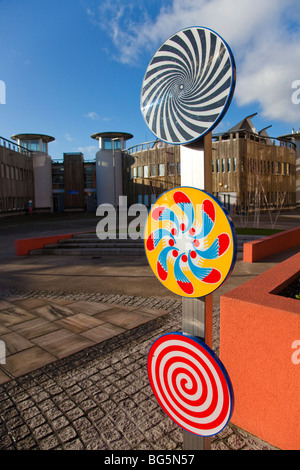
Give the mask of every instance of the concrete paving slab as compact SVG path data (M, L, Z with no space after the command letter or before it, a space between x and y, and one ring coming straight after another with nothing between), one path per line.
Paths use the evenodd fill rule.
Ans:
M69 356L75 353L91 346L96 343L74 333L67 329L62 328L55 331L39 337L32 339L32 342L44 350L48 352L53 356L58 359Z
M87 330L100 325L104 323L104 321L96 318L92 316L79 313L80 314L73 315L62 320L55 321L56 325L63 327L72 331L75 333L80 333Z
M32 371L40 368L56 360L56 357L50 354L44 350L36 346L32 346L32 347L16 353L7 357L6 364L1 366L1 368L4 372L9 374L10 376L14 378L23 376Z
M17 325L10 326L12 330L18 332L25 338L29 340L49 333L59 329L59 325L53 322L48 321L42 318L35 318L35 319L24 322Z

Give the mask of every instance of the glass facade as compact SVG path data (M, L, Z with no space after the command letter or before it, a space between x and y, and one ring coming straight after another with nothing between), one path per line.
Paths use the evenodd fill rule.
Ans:
M105 150L119 150L122 148L120 139L102 138L102 149Z
M29 150L38 152L39 150L40 152L39 140L22 140L21 142L21 146L22 146Z
M40 141L38 140L21 140L20 145L28 150L36 152L43 151L41 152L47 153L47 143L43 141L41 143L41 149L40 146Z

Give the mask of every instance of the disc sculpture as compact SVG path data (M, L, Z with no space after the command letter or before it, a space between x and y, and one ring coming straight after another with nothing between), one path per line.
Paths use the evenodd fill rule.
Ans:
M182 30L174 35L163 44L153 57L148 67L143 81L141 97L141 110L147 125L155 136L161 140L173 144L186 144L201 139L218 124L228 109L233 95L235 84L235 64L231 51L228 46L218 34L206 28L195 27Z
M154 55L146 71L142 87L141 100L141 111L150 130L158 139L171 144L186 145L200 141L218 124L228 109L234 93L236 72L233 55L229 47L218 34L208 28L195 27L182 30L167 40ZM236 239L233 225L219 202L213 196L202 190L190 187L173 188L160 196L149 212L145 227L144 239L146 255L150 266L158 280L170 291L184 298L202 298L211 294L225 281L232 271L236 258ZM234 400L230 379L222 363L202 339L181 333L170 333L157 339L150 349L148 357L148 376L153 391L159 403L171 419L188 432L205 437L217 434L228 424L232 413Z
M217 200L204 191L193 188L173 189L161 195L151 209L145 227L145 250L149 264L157 278L170 290L174 293L184 297L203 297L213 292L226 280L234 265L236 254L236 244L234 228L220 204Z
M171 333L158 338L151 347L148 357L148 374L151 386L158 401L166 413L182 428L194 434L208 437L219 433L227 424L231 415L233 404L233 395L231 383L227 373L222 364L210 349L202 341L177 333Z

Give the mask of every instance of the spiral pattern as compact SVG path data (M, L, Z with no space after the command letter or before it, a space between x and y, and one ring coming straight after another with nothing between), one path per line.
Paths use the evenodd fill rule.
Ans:
M218 434L229 422L233 408L233 391L229 377L222 363L208 346L198 339L178 333L171 333L158 338L151 347L148 357L148 374L151 387L160 405L172 420L182 428L194 434L207 437Z
M236 248L234 228L220 204L210 194L195 188L182 187L178 189L173 189L163 194L151 208L145 227L144 242L147 259L155 275L164 286L176 294L187 297L201 297L211 294L224 282L232 270L236 257Z
M212 130L219 122L229 107L233 95L235 84L235 65L233 56L228 46L219 35L211 30L204 28L195 27L180 31L165 42L153 57L146 71L142 87L141 100L141 111L148 126L157 138L170 144L186 144L199 139Z

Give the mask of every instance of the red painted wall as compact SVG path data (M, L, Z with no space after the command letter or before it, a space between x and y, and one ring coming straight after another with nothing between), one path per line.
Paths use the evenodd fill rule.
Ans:
M299 245L300 247L300 227L299 227L261 239L254 241L249 242L244 244L243 257L244 262L252 263L272 255L289 249Z
M270 293L275 290L282 289L300 275L300 252L289 259L221 297L220 302L220 357L231 378L235 399L235 406L231 422L272 445L284 450L300 450L300 363L294 363L292 359L297 356L294 344L300 344L300 300L290 299ZM300 360L300 345L298 356Z
M31 250L43 248L45 245L58 243L59 240L71 238L77 234L64 234L62 235L57 235L42 237L33 238L25 239L15 240L15 252L16 256L23 256L28 255ZM78 232L81 233L90 233L88 232Z

